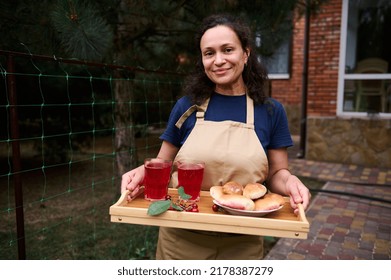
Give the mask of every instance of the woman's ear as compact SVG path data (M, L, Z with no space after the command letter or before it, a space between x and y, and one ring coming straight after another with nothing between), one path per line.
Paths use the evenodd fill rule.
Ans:
M245 64L247 64L248 59L250 55L250 49L248 48L246 48L245 53Z

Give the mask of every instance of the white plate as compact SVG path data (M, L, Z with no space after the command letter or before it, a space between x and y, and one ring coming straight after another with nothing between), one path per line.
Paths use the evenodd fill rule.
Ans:
M213 203L224 209L227 212L233 215L251 216L254 217L260 217L273 212L280 210L285 205L282 205L278 208L270 210L264 210L258 211L242 210L236 209L226 206L222 205L215 200L213 200Z

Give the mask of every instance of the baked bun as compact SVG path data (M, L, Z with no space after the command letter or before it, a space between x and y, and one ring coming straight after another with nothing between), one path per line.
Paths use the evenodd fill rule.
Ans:
M221 196L224 195L223 191L223 187L221 186L212 186L210 189L210 194L213 199L218 201Z
M259 211L273 210L278 208L284 204L285 203L285 199L281 195L274 193L266 193L262 198L255 200L255 206L254 210Z
M242 195L243 193L243 186L239 183L234 181L230 181L223 185L223 192L226 194L235 194Z
M250 183L246 185L243 190L243 196L253 200L258 199L262 197L266 194L267 190L267 189L264 185L257 183Z
M254 201L241 195L235 194L224 194L222 186L212 186L210 190L210 193L213 199L217 201L221 205L236 209L243 210L253 211L255 207Z

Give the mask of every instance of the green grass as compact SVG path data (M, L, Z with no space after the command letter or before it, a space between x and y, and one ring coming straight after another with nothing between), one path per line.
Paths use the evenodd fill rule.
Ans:
M158 228L154 227L137 225L111 223L108 208L120 198L120 178L116 176L115 163L115 158L110 155L112 146L109 139L109 143L104 142L100 147L96 147L94 154L89 151L73 155L73 163L60 166L47 166L43 169L37 168L41 163L33 156L24 162L24 168L30 170L21 174L22 180L24 207L24 218L26 254L26 259L120 259L153 259L155 255ZM13 184L12 177L0 176L0 259L18 259L18 254ZM157 153L152 150L140 149L140 158L145 157L144 153ZM0 163L6 161L0 155Z

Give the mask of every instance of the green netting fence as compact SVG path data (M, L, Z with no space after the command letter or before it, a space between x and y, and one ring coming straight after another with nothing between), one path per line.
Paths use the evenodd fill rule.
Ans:
M111 65L0 51L0 259L154 259L157 228L146 226L110 223L109 208L120 196L120 174L117 164L119 154L132 159L130 167L140 164L145 157L156 155L160 145L159 137L166 124L171 109L180 92L183 76L175 73L142 70L129 67ZM120 149L116 140L120 130L131 131L132 141ZM125 108L125 116L118 113L119 108Z

